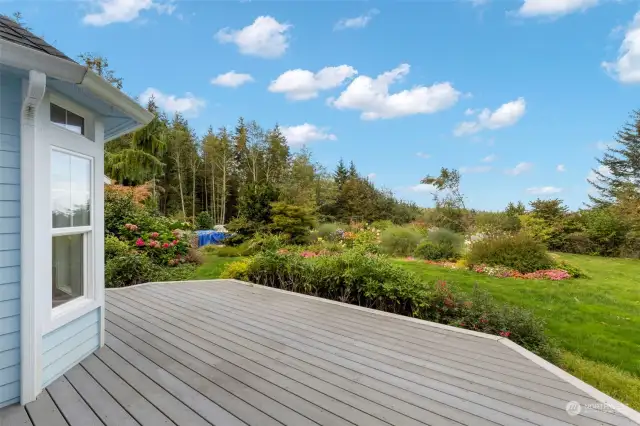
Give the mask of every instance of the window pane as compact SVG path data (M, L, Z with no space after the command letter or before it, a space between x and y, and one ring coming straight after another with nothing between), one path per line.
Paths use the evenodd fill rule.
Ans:
M54 123L63 127L66 127L66 110L52 103L50 105L50 120Z
M84 234L61 236L53 237L52 242L53 267L52 276L52 306L55 307L81 296L83 296L84 290Z
M84 135L84 118L77 115L69 111L66 111L67 118L66 127L67 129L79 134Z
M90 189L91 179L91 163L88 159L70 156L71 176L71 200L73 212L72 217L72 226L90 226L90 211L91 193Z
M71 179L70 173L71 167L71 156L67 154L58 151L52 150L51 154L52 210L53 228L71 227L71 199L70 195Z
M73 227L90 225L91 194L91 164L90 160L58 151L52 149L51 156L52 224L53 228Z

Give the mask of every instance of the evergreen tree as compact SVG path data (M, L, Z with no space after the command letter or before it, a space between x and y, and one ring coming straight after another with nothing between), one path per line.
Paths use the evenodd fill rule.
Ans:
M517 202L519 203L515 204L513 202L509 202L506 208L505 209L505 214L512 217L516 217L522 215L526 213L526 208L524 204L520 201Z
M155 185L155 178L161 174L165 165L162 159L167 147L168 130L166 117L158 109L153 98L148 101L147 110L155 114L154 119L146 126L132 133L107 143L105 151L105 173L114 180L132 185L137 185L145 183L153 179Z
M350 161L350 164L348 174L349 179L355 179L359 177L356 167L353 161Z
M613 203L624 194L628 196L629 192L638 194L638 190L640 183L640 110L636 110L631 115L630 120L616 134L615 141L617 145L608 147L602 158L597 159L599 167L593 170L596 179L589 179L589 183L595 188L598 194L588 196L594 206L605 206Z
M79 59L89 68L98 75L118 89L122 89L123 85L123 79L115 76L114 71L110 69L108 61L106 57L87 52L79 55Z
M334 179L339 188L341 188L345 182L349 179L349 172L346 167L342 158L339 161L334 174Z

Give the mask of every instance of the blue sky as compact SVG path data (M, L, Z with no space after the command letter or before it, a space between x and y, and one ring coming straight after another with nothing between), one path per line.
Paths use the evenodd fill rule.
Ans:
M340 157L354 161L361 172L404 198L425 206L431 205L430 188L417 184L424 175L437 173L440 167L458 168L463 174L462 187L470 207L499 210L509 201L562 197L571 208L578 208L587 199L587 177L595 161L634 108L638 108L640 73L640 19L638 2L619 0L466 0L410 2L87 0L79 2L39 1L1 2L0 13L21 12L30 27L72 58L87 50L106 56L130 95L144 97L153 93L166 110L183 112L199 134L208 127L233 126L240 115L269 127L277 123L284 127L295 149L305 143L319 162L332 169Z

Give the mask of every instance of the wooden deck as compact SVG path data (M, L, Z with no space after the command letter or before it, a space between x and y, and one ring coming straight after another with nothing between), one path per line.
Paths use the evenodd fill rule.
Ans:
M0 425L73 426L110 425L118 426L137 425L253 425L260 426L349 425L374 426L405 425L412 426L435 425L511 426L528 425L635 425L628 417L586 408L579 416L570 416L565 409L569 400L585 404L597 403L592 397L498 341L421 322L237 282L218 280L186 283L156 283L107 292L106 346L54 382L32 403L25 407L13 406L0 411Z

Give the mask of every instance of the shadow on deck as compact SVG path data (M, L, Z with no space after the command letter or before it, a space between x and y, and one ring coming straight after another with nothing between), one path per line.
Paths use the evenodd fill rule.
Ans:
M106 320L106 345L44 390L36 401L24 407L14 406L0 410L0 425L73 426L108 425L258 425L351 425L373 426L474 425L632 425L637 424L621 414L588 409L573 417L566 412L567 403L594 404L598 402L584 391L495 338L341 304L232 281L218 280L180 283L157 283L107 291ZM632 416L639 414L623 406Z

